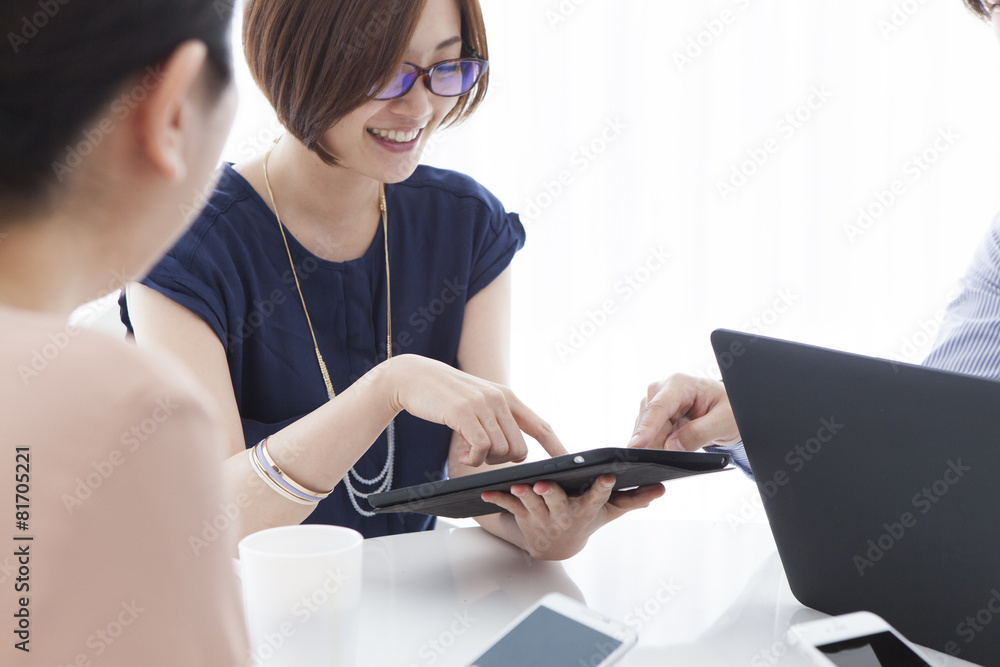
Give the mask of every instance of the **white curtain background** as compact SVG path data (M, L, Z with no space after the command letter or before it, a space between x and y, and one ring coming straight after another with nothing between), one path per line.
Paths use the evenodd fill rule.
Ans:
M491 52L490 95L473 120L439 134L423 161L470 174L521 215L529 238L514 264L512 384L521 397L551 422L570 450L625 445L647 384L675 372L718 376L708 337L715 327L735 328L911 362L924 358L945 305L1000 204L996 186L1000 123L1000 50L990 28L968 13L960 0L841 0L831 3L773 0L483 0ZM734 474L671 484L670 497L649 510L672 516L728 517L756 493L742 477ZM240 162L264 150L280 129L246 71L235 31L241 107L223 159Z

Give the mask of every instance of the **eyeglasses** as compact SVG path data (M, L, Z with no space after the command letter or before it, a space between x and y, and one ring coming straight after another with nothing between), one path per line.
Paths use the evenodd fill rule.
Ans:
M373 99L383 101L395 99L405 96L412 88L418 79L422 78L432 94L444 97L456 97L468 93L488 70L489 62L478 58L462 58L442 61L425 68L406 61L401 65L394 80L382 91L373 95Z

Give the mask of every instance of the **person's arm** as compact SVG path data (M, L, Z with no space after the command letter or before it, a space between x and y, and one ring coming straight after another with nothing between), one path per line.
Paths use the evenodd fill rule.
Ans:
M1000 379L1000 216L998 216L985 240L979 247L970 266L962 280L959 293L948 305L946 310L933 319L940 323L940 330L930 353L922 363L927 366L960 373Z
M413 355L402 355L377 366L332 400L268 438L268 450L278 466L301 485L319 492L332 489L402 409L422 419L444 424L459 433L464 446L457 459L463 464L476 465L523 459L528 451L520 430L544 439L547 426L517 400L508 389L460 372L442 363ZM267 527L300 523L314 508L288 500L268 488L251 467L224 349L221 340L200 317L146 286L131 285L128 293L130 317L138 345L163 347L179 357L211 395L226 428L222 448L226 501L243 500L237 534L245 535Z
M483 499L496 504L509 512L477 517L477 522L487 531L523 549L537 559L554 560L568 558L582 549L590 535L600 527L630 510L646 506L665 491L661 485L652 485L628 492L610 494L615 478L606 475L599 478L595 485L581 496L569 497L556 483L540 482L533 485L513 485L511 493L489 492L483 494ZM467 302L458 352L459 367L464 371L488 380L505 384L509 382L510 316L511 277L509 268ZM456 434L452 439L449 461L449 476L458 477L477 471L462 463L458 455L464 447ZM550 455L566 453L551 428L545 424L536 437Z

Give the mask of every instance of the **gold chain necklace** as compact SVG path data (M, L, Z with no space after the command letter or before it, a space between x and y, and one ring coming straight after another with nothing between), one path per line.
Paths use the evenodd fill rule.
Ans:
M348 495L355 510L363 516L372 517L375 513L362 509L357 501L358 497L366 499L372 494L382 492L390 488L394 464L395 436L394 418L387 427L388 434L387 461L381 472L376 477L369 479L363 477L352 467L343 479ZM269 159L280 138L268 150L263 162L263 174L271 203L287 253L295 283L314 345L315 354L326 389L329 401L336 396L328 370L319 348L318 343L297 274L285 231L277 207L269 179L268 166ZM386 354L387 360L392 358L391 307L391 291L388 237L388 218L384 183L379 183L379 203L384 240L386 275L387 323ZM369 492L361 492L354 487L351 481L351 475L363 484L370 485L379 484L378 488Z

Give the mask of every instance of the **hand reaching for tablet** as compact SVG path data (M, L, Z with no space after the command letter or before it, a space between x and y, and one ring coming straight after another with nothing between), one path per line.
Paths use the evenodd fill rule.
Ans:
M696 450L711 444L726 446L734 445L741 440L724 385L707 379L676 374L663 381L650 383L646 397L642 400L633 435L628 447L689 451Z
M537 440L551 457L565 454L566 450L550 426L522 402L508 387L470 375L438 361L415 355L401 355L386 363L391 383L391 405L396 412L404 410L417 417L449 426L460 438L453 446L457 462L463 465L477 467L482 465L524 461L529 451L521 431Z

